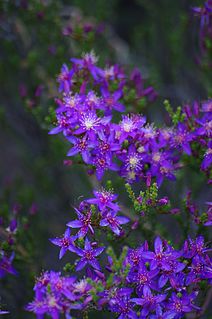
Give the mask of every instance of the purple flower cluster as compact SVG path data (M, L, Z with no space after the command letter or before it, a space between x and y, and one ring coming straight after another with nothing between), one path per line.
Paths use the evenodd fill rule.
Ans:
M192 106L187 105L183 108L184 122L178 125L177 130L177 135L179 139L183 149L186 154L192 156L201 160L201 170L207 173L210 179L210 173L212 161L212 144L211 140L212 136L212 100L210 99L201 103L201 107L196 101ZM205 152L202 155L201 152Z
M183 111L184 121L178 123L176 127L170 128L156 128L146 122L146 118L139 114L125 114L126 108L124 104L126 96L125 91L129 84L129 80L120 67L116 65L102 70L96 64L98 59L93 52L82 55L83 59L72 59L72 70L64 65L58 78L62 99L55 100L59 106L56 111L57 123L56 127L51 130L49 134L55 134L62 132L72 146L67 155L72 156L80 156L83 162L91 168L89 172L95 169L97 178L101 180L106 170L117 171L128 183L146 179L156 178L157 184L160 186L164 178L175 180L175 171L181 167L181 154L194 155L195 151L192 147L194 143L199 143L205 151L204 159L201 168L207 172L211 163L211 104L211 100L203 103L201 110L196 102L194 111L190 106L185 106ZM151 100L153 92L153 88L143 89L143 84L139 76L134 74L134 85L137 90L137 100L140 96L146 96Z
M99 191L94 191L95 197L81 202L79 208L75 210L77 215L77 219L67 223L68 228L62 238L49 239L52 243L60 247L60 251L59 258L62 258L66 251L71 251L82 257L76 267L76 271L78 271L85 267L87 264L96 269L100 270L100 267L96 257L102 253L105 247L96 248L96 243L91 243L86 236L90 235L94 237L96 229L100 229L102 227L106 227L110 230L118 237L121 233L121 225L128 223L129 219L127 217L116 215L120 210L119 205L113 201L118 197L111 191L103 189ZM75 235L71 236L71 232L70 228L75 229L79 229ZM79 245L83 239L84 241L84 250Z
M147 242L135 249L128 248L122 260L118 260L110 255L108 257L108 264L106 268L108 275L98 271L89 273L85 278L76 280L76 277L63 277L60 273L50 272L46 272L38 279L34 289L35 291L35 298L33 302L28 305L27 309L34 312L39 319L44 318L44 314L48 314L52 318L57 319L63 312L69 319L74 313L74 317L78 317L78 311L88 311L95 308L97 311L108 310L113 313L120 319L143 319L147 318L156 319L181 319L187 313L200 311L200 308L194 304L196 298L199 294L201 281L207 281L210 285L212 282L212 264L208 254L209 249L204 243L204 239L200 236L195 240L189 239L184 242L182 249L176 250L166 241L162 241L160 237L155 238L153 251L149 249ZM88 262L93 263L97 271L99 267L96 263L95 256L101 253L103 249L93 248L86 238L84 250L80 249L78 252L82 259L77 266L81 268ZM86 259L87 253L94 259Z

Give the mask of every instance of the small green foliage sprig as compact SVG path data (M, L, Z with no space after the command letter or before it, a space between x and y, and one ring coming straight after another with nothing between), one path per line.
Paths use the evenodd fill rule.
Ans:
M164 104L165 108L169 115L174 126L176 126L179 122L183 122L185 118L185 114L182 111L182 110L181 106L178 106L175 112L173 109L173 108L170 103L169 100L164 100Z

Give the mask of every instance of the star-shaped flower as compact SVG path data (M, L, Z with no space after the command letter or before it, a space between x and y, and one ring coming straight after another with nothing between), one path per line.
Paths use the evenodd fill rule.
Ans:
M56 238L50 239L51 242L56 245L60 247L61 247L59 255L59 259L61 259L63 257L67 250L69 250L73 251L74 243L74 242L77 237L78 236L70 236L71 231L69 227L65 232L63 237L61 238Z
M100 266L99 263L96 258L98 256L102 253L105 248L105 247L92 248L91 244L87 237L86 236L84 249L78 248L79 247L74 247L73 251L79 256L81 257L80 261L77 263L76 267L76 271L79 271L83 269L87 264L91 265L94 269L100 270Z

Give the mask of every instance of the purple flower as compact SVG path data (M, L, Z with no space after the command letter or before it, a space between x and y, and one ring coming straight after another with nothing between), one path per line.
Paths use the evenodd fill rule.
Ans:
M205 27L209 26L210 21L211 17L212 9L212 5L211 0L208 0L207 2L206 0L203 7L193 7L192 9L195 14L200 17L201 21L200 24L202 30Z
M172 270L172 261L176 260L176 258L180 257L182 254L180 252L174 251L169 245L165 252L162 241L158 236L155 240L154 244L155 252L149 252L151 251L146 252L142 252L142 258L145 260L149 260L150 262L150 269L156 269L157 267L161 268L165 270Z
M180 123L179 123L176 131L173 135L172 145L177 148L182 148L182 149L186 154L191 155L191 150L190 143L193 139L193 134L189 132L184 124Z
M61 247L59 255L59 259L61 259L67 251L67 250L71 250L72 252L72 248L74 245L74 241L76 240L77 236L70 236L71 230L70 232L70 228L68 228L65 232L63 237L62 238L58 238L50 239L50 240L53 244L58 246Z
M69 119L69 117L63 114L57 114L57 126L50 130L49 134L52 135L57 134L61 132L63 132L63 133L65 136L69 134L70 132L71 127Z
M159 278L158 281L158 286L160 289L164 287L167 283L169 279L171 284L176 280L178 273L181 273L184 269L186 266L186 264L179 262L173 258L169 259L168 257L167 260L168 262L164 265L162 266L163 270L163 272ZM180 280L178 277L178 282L179 284ZM183 278L184 280L184 277Z
M137 316L135 311L132 308L132 303L130 298L129 295L121 295L111 299L109 305L110 305L109 308L112 312L115 312L119 314L118 319L138 319L138 316Z
M67 66L66 64L63 64L61 71L61 72L58 77L59 86L59 90L60 92L63 91L68 92L70 90L71 86L71 80L73 73L73 71L70 71Z
M93 141L94 141L98 130L102 127L101 121L103 120L97 116L96 113L92 112L88 112L86 113L81 115L79 119L80 126L75 132L75 134L79 134L86 133L86 137L87 136Z
M146 286L144 286L143 290L143 294L142 298L132 298L132 301L138 305L141 305L142 307L141 313L141 317L144 316L144 317L148 315L150 312L155 310L156 309L156 305L160 303L166 299L166 294L162 294L154 295L152 294L150 288Z
M100 226L109 226L114 233L118 236L120 235L121 229L121 225L125 224L129 222L129 219L126 217L121 216L117 216L115 211L106 211L103 215L103 217L101 221L100 222Z
M14 251L10 256L10 257L7 256L3 253L1 256L1 250L0 252L0 278L4 277L7 273L14 275L17 275L17 272L12 265L13 260L15 256L15 255Z
M153 289L157 289L156 284L153 280L153 279L159 272L159 270L157 269L152 270L148 271L144 263L141 261L138 266L137 268L133 267L133 268L129 273L127 279L130 283L132 283L136 284L137 290L138 295L142 295L142 294L144 287L148 287Z
M52 271L48 274L48 281L49 279L48 287L52 288L51 289L51 293L53 293L57 295L57 296L62 294L70 300L73 301L77 300L76 299L76 297L73 292L74 287L76 279L76 277L62 277L60 272L56 272Z
M69 137L69 141L75 145L68 151L67 156L73 156L79 153L82 157L85 163L86 163L89 161L90 155L89 149L93 147L94 147L95 144L91 142L88 141L86 137L84 137L81 139L75 137L71 137L70 139Z
M125 106L119 102L117 101L121 98L122 94L122 90L119 89L112 94L105 88L102 88L102 92L101 90L103 96L102 99L101 108L104 110L106 115L112 114L111 113L113 109L119 112L124 112L125 110Z
M198 282L205 279L212 280L212 264L210 258L207 258L207 259L197 255L198 256L196 256L192 258L192 262L191 265L187 268L191 271L187 274L186 283L188 285Z
M95 196L95 198L93 198L86 200L88 203L92 204L97 205L100 211L102 211L106 208L110 208L114 211L116 212L120 210L119 206L117 203L113 203L113 201L115 201L117 199L118 195L114 194L111 190L107 190L103 189L102 190L96 191L93 192Z
M112 158L115 153L120 150L121 145L120 141L115 141L115 131L114 131L110 129L109 124L105 127L104 131L102 130L98 132L99 141L94 153L100 153L104 156L108 158L112 161Z
M181 294L172 293L171 297L168 302L167 307L170 311L170 315L174 315L174 318L177 319L182 318L182 316L186 313L190 312L196 308L192 303L194 299L197 296L194 294L190 295L190 296L185 293Z
M121 176L125 176L128 181L135 181L138 176L141 172L143 167L143 155L138 152L137 151L134 145L130 145L130 146L127 152L120 156L119 158L123 163L123 164L120 170Z
M78 220L75 220L68 223L67 226L68 226L72 228L80 228L79 232L77 234L78 237L86 237L84 236L88 233L89 229L93 235L94 233L94 232L93 228L91 224L91 220L92 214L91 210L87 210L85 213L81 213L78 209L75 208L76 214L77 212Z
M89 53L86 53L82 54L82 59L80 59L72 58L71 60L73 63L81 68L83 68L89 70L92 76L95 80L99 80L98 79L99 68L95 65L97 63L98 59L98 57L96 56L94 51L93 50Z
M130 267L135 267L137 270L142 259L142 252L149 250L148 249L148 244L146 240L145 243L140 247L136 249L129 249L128 252L126 260L126 262L130 264L132 266Z
M124 115L122 116L122 120L119 124L120 127L122 131L122 138L123 140L127 138L129 136L135 137L135 134L140 132L138 131L142 128L146 121L146 118L136 114L132 114L130 115Z
M211 140L208 144L208 148L205 153L204 156L203 160L201 164L201 169L204 171L209 170L212 164L212 144Z
M187 253L184 249L184 255L190 257L190 258L196 255L196 254L201 256L202 255L206 253L207 251L211 251L211 249L207 248L205 245L204 241L204 237L203 236L199 236L194 240L193 241L190 237L189 240L189 250Z
M174 313L170 313L169 311L163 312L162 308L158 303L156 306L156 314L154 315L150 315L150 319L174 319L175 315Z
M81 257L80 261L77 263L76 267L76 271L79 271L83 269L87 264L91 265L94 269L100 270L100 266L99 263L96 258L98 256L102 253L105 248L106 247L92 248L92 247L90 242L86 236L85 240L85 244L84 249L79 248L75 247L73 250L77 255Z
M89 163L95 166L96 168L96 175L98 180L101 180L103 177L105 171L109 169L113 171L118 171L119 169L118 165L115 163L113 163L110 157L104 155L100 152L96 154L95 155L95 156Z

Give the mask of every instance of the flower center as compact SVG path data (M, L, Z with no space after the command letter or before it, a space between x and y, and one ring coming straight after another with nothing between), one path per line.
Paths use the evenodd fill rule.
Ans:
M161 156L162 155L158 152L154 154L153 157L153 161L158 162L160 161Z
M108 106L112 106L114 103L114 101L112 97L108 97L106 98L105 99L105 100L108 105Z
M61 241L62 246L64 247L68 247L70 243L69 239L67 238L63 238Z
M93 256L91 251L87 251L85 255L86 259L91 260L93 259Z
M182 306L180 302L181 301L176 301L174 304L174 308L175 308L177 312L182 312Z
M144 284L148 282L148 278L146 274L139 274L138 279L140 284Z

